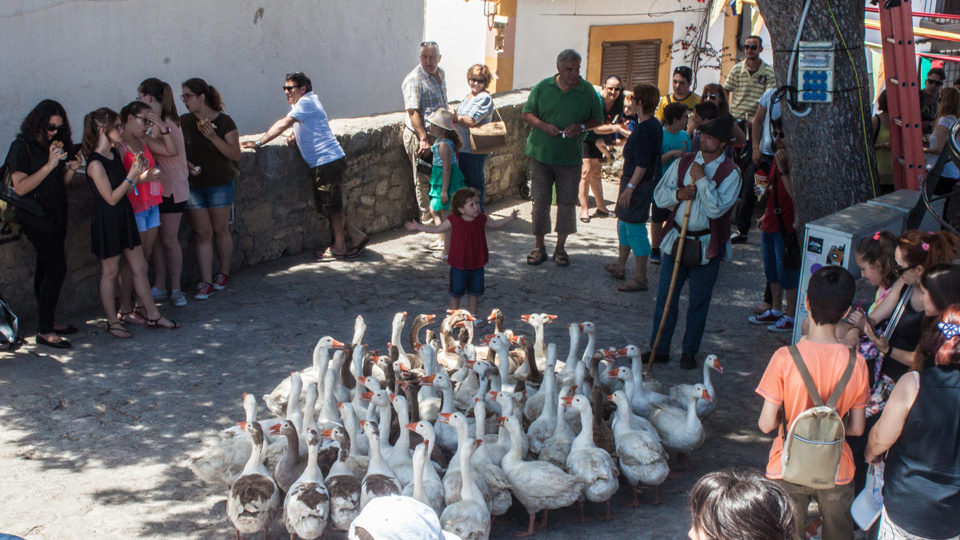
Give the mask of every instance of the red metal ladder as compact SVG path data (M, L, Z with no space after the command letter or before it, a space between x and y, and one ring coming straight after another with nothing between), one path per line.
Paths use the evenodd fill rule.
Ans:
M894 179L896 189L919 189L920 178L925 174L925 161L922 149L922 138L918 80L916 65L911 2L907 0L881 0L879 11L881 39L888 108Z

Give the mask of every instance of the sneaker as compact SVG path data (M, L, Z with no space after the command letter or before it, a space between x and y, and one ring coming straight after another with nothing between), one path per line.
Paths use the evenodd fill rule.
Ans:
M783 316L781 312L769 309L758 315L749 316L748 321L752 324L761 325L766 324L777 323Z
M747 234L743 234L738 232L733 234L730 238L730 244L746 244L748 240Z
M794 321L792 317L784 315L778 319L775 324L767 326L767 330L771 332L780 333L789 333L793 331L794 327Z
M694 355L683 353L680 360L680 366L682 369L686 369L690 370L698 368L697 362Z
M660 249L653 249L649 257L650 263L655 264L661 264L661 253Z
M179 289L175 289L171 292L170 297L172 304L176 307L183 307L187 305L187 300L185 294Z
M197 285L196 292L194 298L198 300L203 300L208 299L215 290L214 286L208 282L201 282Z
M168 296L167 292L160 289L156 287L151 287L152 296L154 300L162 300L167 298Z
M224 290L228 286L230 281L230 277L219 272L213 279L212 287L217 291Z

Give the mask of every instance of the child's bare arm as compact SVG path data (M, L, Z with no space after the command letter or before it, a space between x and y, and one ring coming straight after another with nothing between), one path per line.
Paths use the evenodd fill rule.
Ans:
M404 223L404 227L409 231L414 232L441 233L448 232L451 228L450 220L445 220L439 225L432 225L419 223L411 220Z
M451 169L451 153L449 145L445 144L439 144L439 152L442 164L442 176L441 203L444 205L448 204L449 200L449 192Z
M508 217L498 219L494 219L488 218L486 223L486 227L494 229L498 229L503 227L514 221L518 217L519 213L519 209L514 209Z

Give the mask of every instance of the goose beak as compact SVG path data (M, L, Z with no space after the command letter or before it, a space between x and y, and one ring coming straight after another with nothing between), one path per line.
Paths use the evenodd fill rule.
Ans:
M507 418L502 416L498 418L498 424L501 426L505 426L507 419Z
M322 431L321 430L320 436L324 439L332 440L332 434L333 430L331 429L326 429Z
M239 422L236 424L241 430L245 430L246 428L247 423L245 422Z
M513 335L509 336L508 337L508 338L512 344L516 344L519 342L519 338L516 336L511 336Z
M373 392L363 392L360 397L362 401L371 401L373 394Z
M484 441L481 439L475 439L475 445L478 447L483 444Z
M567 407L571 407L572 405L573 400L573 396L565 396L560 398L561 400L562 406Z
M410 368L405 365L406 364L400 363L398 365L400 371L406 372L410 371Z
M360 426L361 430L365 429L365 424L366 426L367 422L366 420L361 420L359 424L360 424Z
M416 431L417 425L417 423L409 423L411 424L406 424L404 427L409 430L412 431Z
M707 401L713 401L713 400L708 390L704 389L701 394L701 398Z
M616 369L609 370L607 373L608 376L613 377L618 377L620 372L620 368L614 368Z
M584 324L581 323L577 324L577 325L580 331L584 330L583 329L583 325Z
M465 326L463 321L459 321L454 324L455 329L456 328L464 328Z
M477 319L473 315L467 314L466 317L467 320L472 321L476 321Z
M547 318L548 316L548 321L551 322L555 321L558 317L557 315L549 315L548 313Z
M521 314L521 319L525 322L529 323L529 322L531 315L529 314L523 314L522 316Z
M422 343L417 343L413 345L414 350L419 352L423 345Z
M390 394L389 392L389 397L391 401L395 400L397 396L397 395L391 392Z
M346 345L344 343L334 339L332 342L334 348L342 348Z
M495 312L491 312L487 319L488 322L493 322L496 318L496 314Z
M616 353L617 355L622 357L627 355L627 351L625 347L617 350Z
M281 431L281 424L275 424L270 427L270 432L272 435L276 435L280 433Z
M447 309L446 312L449 315L451 315L455 313L457 311L452 309Z
M421 386L432 386L434 383L435 378L436 374L432 374L432 375L421 377L420 382Z
M453 413L439 413L438 418L437 420L442 423L448 424L449 422L450 417Z
M495 400L498 398L499 392L495 391L489 391L488 394L491 398L491 399Z
M242 395L243 399L245 400L245 399L247 395L247 394L245 391Z
M408 314L407 311L403 311L402 314L405 318Z
M718 373L723 374L723 367L719 360L714 360L714 368Z
M612 402L614 401L614 394L608 394L607 397L608 400Z
M343 406L343 402L338 402L337 405L337 409L340 410L341 410Z
M426 317L426 321L427 323L431 323L435 320L437 316L434 314L426 314L425 317Z
M457 353L456 346L452 347L450 347L445 351L448 353L455 354Z
M366 385L367 379L367 377L365 376L361 376L357 378L357 381L361 383L362 385Z

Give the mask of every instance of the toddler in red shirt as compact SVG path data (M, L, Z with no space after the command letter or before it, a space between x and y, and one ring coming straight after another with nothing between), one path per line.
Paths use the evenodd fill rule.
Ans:
M449 279L450 309L459 309L461 298L466 294L468 298L468 310L473 314L477 313L479 297L484 293L484 267L488 260L488 252L485 233L487 228L498 229L512 222L518 215L519 211L515 208L508 217L501 219L489 219L480 209L479 193L474 189L469 187L460 189L454 193L451 203L452 214L439 225L429 225L407 220L405 226L406 230L433 233L450 233L449 251L447 259L450 266Z

